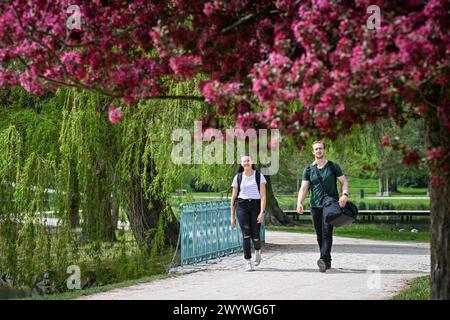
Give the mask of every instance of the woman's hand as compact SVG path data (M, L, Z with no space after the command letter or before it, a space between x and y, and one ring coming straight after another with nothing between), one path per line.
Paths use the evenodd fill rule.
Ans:
M236 221L234 216L231 216L230 223L233 229L234 228L236 227Z
M265 213L264 211L261 211L257 218L257 222L260 223L262 223L264 221Z

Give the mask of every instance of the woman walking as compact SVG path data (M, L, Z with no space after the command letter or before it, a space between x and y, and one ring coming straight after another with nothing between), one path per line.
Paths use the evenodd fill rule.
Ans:
M234 178L232 184L233 191L231 201L231 226L236 227L235 211L237 205L237 215L243 236L243 241L244 257L246 260L246 271L253 271L255 266L259 265L261 261L260 228L265 216L266 198L266 191L265 187L266 181L265 177L255 169L252 160L248 155L241 158L241 166L238 173ZM251 258L251 239L252 239L255 250L255 259L254 266Z

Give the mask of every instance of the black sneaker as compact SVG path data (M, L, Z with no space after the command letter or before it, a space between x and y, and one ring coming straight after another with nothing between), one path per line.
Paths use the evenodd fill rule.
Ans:
M319 266L319 271L322 272L326 272L327 266L325 260L321 259L320 258L317 262L318 268Z
M326 267L327 271L329 269L331 269L331 262L326 262Z

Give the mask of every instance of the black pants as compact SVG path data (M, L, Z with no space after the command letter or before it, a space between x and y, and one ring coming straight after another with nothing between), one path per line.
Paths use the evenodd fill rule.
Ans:
M260 250L260 230L261 224L257 222L257 218L260 212L260 199L243 199L237 198L237 216L239 223L243 235L243 239L244 259L251 259L251 246L250 237L253 241L255 250Z
M319 245L320 251L320 259L322 259L331 264L331 255L332 241L333 225L326 223L324 219L323 220L323 215L322 208L312 207L311 210L311 214L313 222L317 237L317 241Z

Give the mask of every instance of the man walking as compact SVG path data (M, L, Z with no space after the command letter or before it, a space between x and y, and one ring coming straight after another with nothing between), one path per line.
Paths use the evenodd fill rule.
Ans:
M325 158L325 146L323 142L319 141L315 141L312 145L313 153L315 157L315 161L304 169L302 183L298 194L297 205L297 214L303 214L303 202L311 186L311 200L310 202L311 214L320 250L320 257L317 262L320 272L324 272L331 267L331 254L333 226L325 222L322 211L324 194L326 193L337 200L339 200L340 207L344 207L348 199L348 182L339 165L330 161ZM343 192L340 198L336 185L336 179L341 183ZM318 175L320 175L322 179L324 190L322 188Z

